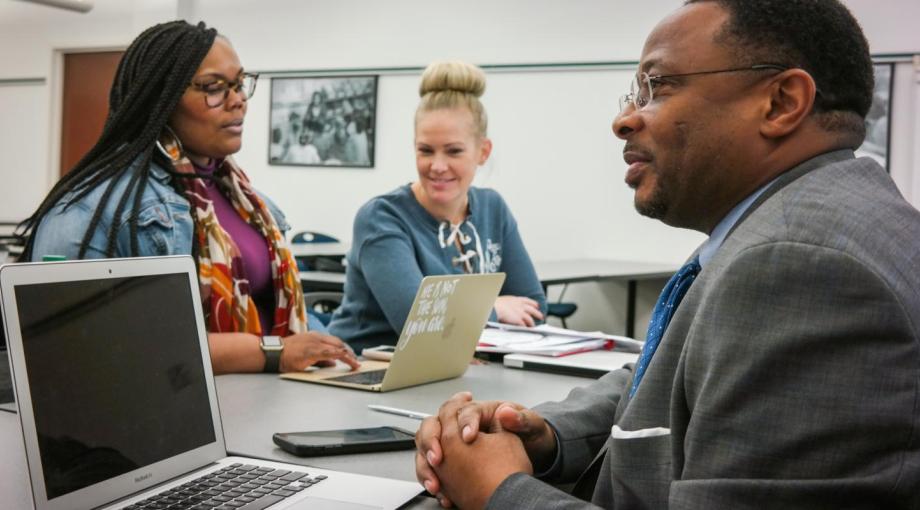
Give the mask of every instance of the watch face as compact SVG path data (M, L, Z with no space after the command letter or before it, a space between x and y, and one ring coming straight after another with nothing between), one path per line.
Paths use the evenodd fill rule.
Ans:
M280 336L262 336L261 343L263 347L273 348L279 348L283 346L282 341Z

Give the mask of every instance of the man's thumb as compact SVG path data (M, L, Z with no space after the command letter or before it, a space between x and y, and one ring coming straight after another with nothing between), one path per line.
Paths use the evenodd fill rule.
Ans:
M529 425L529 421L523 412L509 405L501 405L496 411L497 419L492 422L504 430L516 433L526 432Z

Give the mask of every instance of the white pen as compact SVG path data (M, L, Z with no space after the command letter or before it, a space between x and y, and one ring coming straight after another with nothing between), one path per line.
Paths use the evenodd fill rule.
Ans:
M387 413L411 418L421 420L430 416L430 414L391 407L371 404L366 407L372 410L384 413Z

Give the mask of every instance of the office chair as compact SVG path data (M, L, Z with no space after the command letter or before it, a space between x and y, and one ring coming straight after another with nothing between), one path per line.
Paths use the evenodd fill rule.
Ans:
M340 242L339 239L329 235L310 231L302 231L302 232L295 233L291 239L291 243L335 243Z
M344 294L340 292L320 291L308 292L304 293L304 300L305 308L325 325L329 324L331 317L336 308L341 304Z
M570 302L564 302L562 301L564 294L567 289L568 284L565 284L559 296L559 301L552 303L547 303L547 317L555 317L560 318L563 328L567 328L566 318L570 317L577 309L577 304Z
M25 239L15 231L20 223L6 222L0 222L0 264L16 262L19 256L22 252L25 244Z
M320 256L302 256L300 257L295 257L299 271L318 271L341 272L345 271L344 265L339 257ZM337 238L323 233L308 231L302 231L293 235L291 239L291 244L337 243L341 242Z

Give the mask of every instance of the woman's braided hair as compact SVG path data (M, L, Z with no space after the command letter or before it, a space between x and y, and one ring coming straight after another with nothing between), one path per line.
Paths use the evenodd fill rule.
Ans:
M149 178L151 162L155 162L175 176L170 160L155 147L158 139L198 68L213 45L218 32L202 23L192 25L184 21L173 21L148 28L133 41L120 61L109 97L109 112L100 137L87 154L64 176L58 181L33 214L20 225L20 230L26 241L21 260L31 260L35 232L44 216L68 193L75 192L72 203L78 201L103 183L108 183L81 241L78 258L83 258L107 204L114 198L119 200L107 234L106 257L115 256L116 240L123 214L131 199L131 209L127 219L130 230L130 248L132 256L138 256L137 225L140 203ZM130 171L130 179L121 197L112 197L117 183ZM172 183L181 190L183 181L173 178Z

